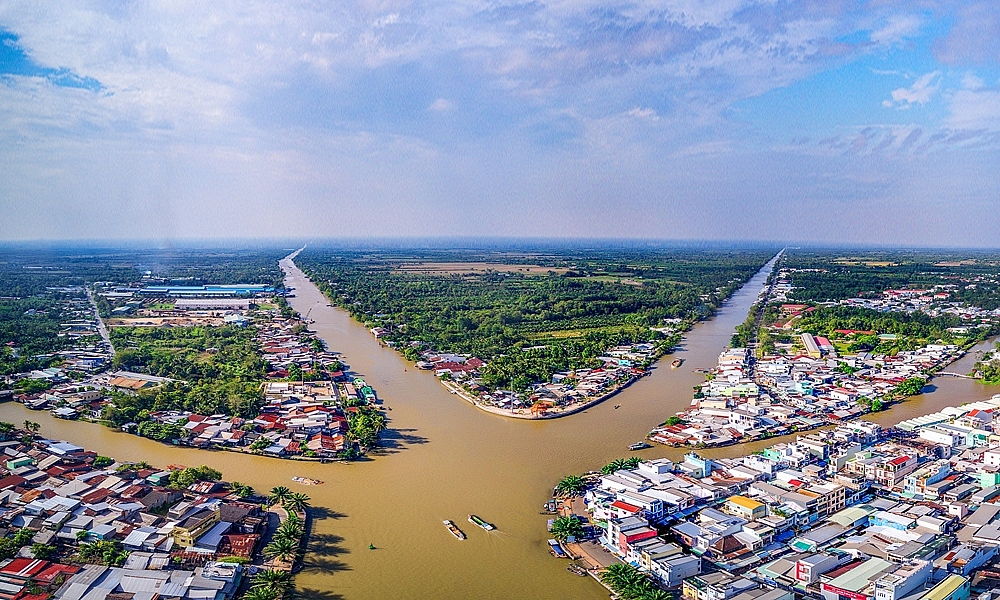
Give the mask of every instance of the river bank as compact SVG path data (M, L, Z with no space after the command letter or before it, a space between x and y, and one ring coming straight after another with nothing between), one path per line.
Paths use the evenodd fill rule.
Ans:
M505 600L509 598L607 600L607 591L588 578L575 576L548 555L545 519L537 510L550 497L552 485L567 473L581 473L627 455L629 445L644 438L651 425L690 404L692 387L705 379L697 370L711 368L762 289L766 275L753 279L729 299L712 319L694 325L674 354L685 361L680 369L657 368L618 395L619 411L607 402L583 410L571 419L520 421L498 419L454 398L431 373L412 369L396 352L380 346L367 329L353 321L346 312L332 307L322 294L293 270L285 282L296 289L289 301L294 309L316 321L309 326L332 348L337 348L393 408L391 425L374 457L342 465L325 465L314 462L278 463L261 456L169 446L88 423L61 420L14 403L0 404L0 419L13 422L38 421L45 436L69 440L104 454L159 464L207 464L261 491L288 484L292 474L326 481L310 489L313 523L307 555L296 578L297 594L308 600L397 598L403 600L428 598ZM968 379L941 377L927 393L870 417L900 420L937 410L936 406L988 398L1000 388L989 389ZM441 525L442 519L462 520L475 513L498 525L497 532L473 531L468 540L457 542ZM706 457L742 456L782 440L774 439L701 451ZM645 459L667 457L677 461L686 450L659 446L634 453Z

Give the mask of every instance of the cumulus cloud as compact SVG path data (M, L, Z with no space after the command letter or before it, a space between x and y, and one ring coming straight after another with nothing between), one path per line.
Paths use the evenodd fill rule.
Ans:
M908 108L915 104L922 105L928 103L938 90L939 74L937 70L918 77L910 87L899 88L891 92L891 100L887 100L883 101L883 106L890 108Z

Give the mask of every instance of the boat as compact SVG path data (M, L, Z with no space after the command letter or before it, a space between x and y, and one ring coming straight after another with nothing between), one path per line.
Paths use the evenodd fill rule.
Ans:
M167 470L173 471L178 470L183 470L187 468L183 465L177 464L170 464L168 465L167 466Z
M620 408L621 406L621 404L618 404L614 406L614 410L615 408L616 410Z
M679 358L676 359L672 361L670 366L675 369L679 367L683 364L684 360L685 359Z
M582 567L574 563L568 566L566 569L576 575L584 577L588 575L588 572Z
M631 451L637 451L650 448L653 446L644 441L643 441L632 444L627 448Z
M478 526L487 531L491 531L497 528L494 525L486 521L475 515L470 514L468 517L468 521L473 524Z
M561 546L557 540L553 539L548 540L549 549L550 553L551 553L558 558L568 558L568 556Z
M325 482L319 480L296 476L294 476L290 479L294 482L304 485L320 485Z
M460 540L466 540L466 535L457 527L453 521L449 520L444 520L443 523L449 531L453 535Z

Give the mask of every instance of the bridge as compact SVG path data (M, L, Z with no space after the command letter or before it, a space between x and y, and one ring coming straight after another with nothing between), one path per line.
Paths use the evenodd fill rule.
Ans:
M972 379L976 379L971 376L966 374L962 374L953 372L942 371L935 374L937 376L949 376L961 378Z

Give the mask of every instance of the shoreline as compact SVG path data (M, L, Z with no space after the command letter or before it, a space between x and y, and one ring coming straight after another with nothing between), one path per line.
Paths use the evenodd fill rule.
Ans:
M573 405L566 409L556 413L536 415L517 413L508 410L482 404L467 392L458 384L441 380L441 384L452 393L460 397L481 410L489 413L514 419L531 420L549 420L573 415L605 401L616 395L644 377L649 374L648 370L641 376L632 377L629 381L598 397L581 404Z
M676 345L657 357L642 375L634 377L610 391L584 403L576 405L556 413L537 415L519 413L483 404L475 397L471 395L458 384L438 379L440 384L452 394L460 397L477 408L491 414L514 419L527 420L551 420L576 414L601 403L616 395L649 374L664 357L673 355L675 350L681 345L685 338L683 334L689 332L694 325L701 321L706 321L714 318L717 312L739 291L751 281L753 276L737 288L705 319L691 323L682 331L677 332L682 334ZM294 268L298 269L309 282L315 285L306 273L293 262L296 253L286 257ZM330 298L323 294L334 308L348 312L342 307L336 304ZM351 321L358 322L354 317L350 315ZM379 340L381 346L388 347Z

